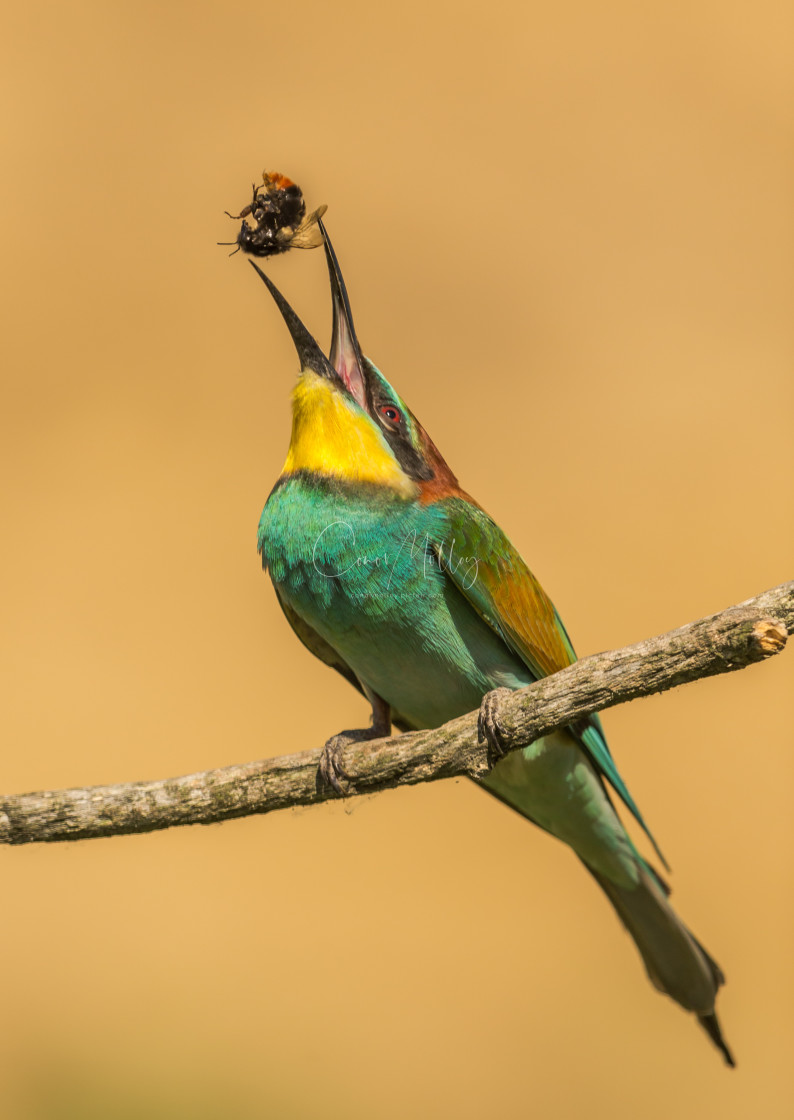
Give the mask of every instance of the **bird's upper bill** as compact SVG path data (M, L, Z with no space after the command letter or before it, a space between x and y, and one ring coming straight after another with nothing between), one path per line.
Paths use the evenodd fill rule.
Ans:
M270 291L290 331L303 370L308 370L340 384L362 408L366 409L366 386L362 353L355 331L348 295L336 255L323 224L320 220L318 224L322 234L331 283L333 321L330 354L326 357L319 345L270 279L254 262L250 262Z

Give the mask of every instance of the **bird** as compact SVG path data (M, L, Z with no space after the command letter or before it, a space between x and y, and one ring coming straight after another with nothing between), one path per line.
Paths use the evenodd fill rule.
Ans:
M292 430L286 461L261 514L257 545L285 618L307 649L361 692L372 706L371 726L332 735L323 749L318 777L343 795L349 776L340 757L345 746L400 730L433 728L476 709L480 736L494 764L478 785L570 847L603 891L635 943L652 984L694 1015L729 1066L736 1065L715 1012L716 995L725 978L720 967L672 909L667 883L631 840L615 808L618 799L644 830L663 866L668 867L613 760L597 714L516 750L506 751L498 712L506 695L575 662L576 652L555 607L502 529L462 487L427 432L380 370L362 353L343 276L329 235L319 221L332 289L332 342L327 356L268 275L250 261L272 296L291 335L301 369L292 394Z

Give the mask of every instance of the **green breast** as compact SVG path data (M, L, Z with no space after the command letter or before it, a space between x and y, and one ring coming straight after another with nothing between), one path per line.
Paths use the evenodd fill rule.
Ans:
M531 679L525 667L514 657L439 568L436 549L449 557L454 535L441 507L408 501L377 485L350 484L301 473L283 478L269 498L260 520L259 543L262 559L282 597L344 658L362 682L383 697L415 727L434 726L478 706L484 692L500 685L518 687ZM458 554L457 561L465 565L467 558Z

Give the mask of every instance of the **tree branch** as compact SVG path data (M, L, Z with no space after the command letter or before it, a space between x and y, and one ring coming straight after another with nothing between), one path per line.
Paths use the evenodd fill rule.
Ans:
M741 669L781 651L794 627L794 580L722 612L623 649L590 656L557 673L509 695L500 709L500 722L511 751L595 712L709 676ZM222 768L166 780L39 792L0 798L0 843L15 844L72 840L152 831L185 824L205 824L333 799L338 795L317 777L321 750L312 751ZM458 718L440 728L351 745L343 754L343 767L354 777L349 796L461 775L481 779L491 768L485 747L478 742L476 712Z

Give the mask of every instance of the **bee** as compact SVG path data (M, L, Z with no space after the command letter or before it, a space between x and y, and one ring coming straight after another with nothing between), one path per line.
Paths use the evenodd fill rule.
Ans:
M300 188L287 177L277 172L264 171L262 185L253 184L253 200L236 215L225 212L233 220L242 220L241 228L235 242L218 244L236 244L235 252L241 250L255 256L266 257L287 251L292 248L314 248L322 244L322 235L317 224L328 208L322 205L307 215L305 202Z

